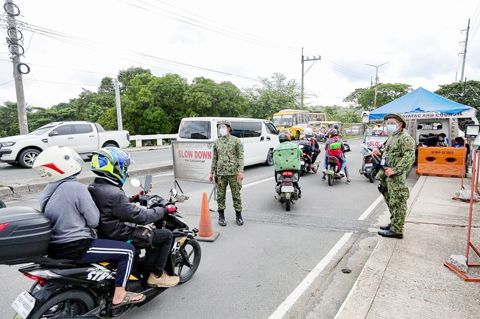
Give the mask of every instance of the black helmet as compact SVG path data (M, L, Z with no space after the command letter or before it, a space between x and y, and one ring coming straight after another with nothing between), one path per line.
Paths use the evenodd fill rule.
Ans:
M290 132L286 131L281 131L278 136L280 144L281 143L282 143L286 141L290 141L291 139L291 137Z
M335 129L331 129L330 132L330 136L338 136L338 131Z

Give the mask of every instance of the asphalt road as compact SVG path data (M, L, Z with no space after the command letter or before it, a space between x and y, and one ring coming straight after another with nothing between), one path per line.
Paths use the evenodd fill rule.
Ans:
M330 188L318 175L307 175L301 179L302 197L288 213L274 198L274 184L271 167L259 166L247 168L243 191L245 225L241 227L235 225L232 204L228 199L226 214L228 226L222 229L216 225L216 216L212 215L213 226L221 234L214 243L202 243L202 260L199 268L192 280L180 286L169 289L148 304L130 313L127 318L268 318L304 280L345 234L352 233L348 243L333 260L333 264L339 263L341 259L359 239L372 235L368 229L375 220L374 213L363 220L358 220L363 213L379 196L375 186L357 172L361 162L360 141L351 141L352 151L348 156L349 166L352 176L352 183L348 184L343 180ZM9 305L21 291L27 289L32 282L16 271L17 266L0 266L0 318L10 318L13 313ZM180 182L181 187L190 198L187 202L178 205L187 222L193 227L198 227L202 193L211 191L213 185L184 182ZM299 300L291 306L292 311L306 315L307 309L298 309L315 301L328 272L333 272L333 268L327 267L305 292L299 293ZM344 278L349 278L342 291L331 294L340 297L328 301L329 312L312 318L333 318L355 280L355 274L350 275L340 274ZM173 173L169 172L154 176L153 193L167 196L169 188L173 186ZM37 206L38 194L32 194L7 203L7 205L18 205ZM131 186L126 186L127 195L137 191ZM210 208L216 209L213 201Z
M0 185L5 185L18 184L19 182L38 179L38 175L31 169L26 169L4 163L0 163ZM156 162L161 162L172 161L172 154L170 148L164 148L164 149L137 151L131 151L130 154L134 164L140 166L153 164ZM90 170L90 162L86 161L84 165L84 170Z

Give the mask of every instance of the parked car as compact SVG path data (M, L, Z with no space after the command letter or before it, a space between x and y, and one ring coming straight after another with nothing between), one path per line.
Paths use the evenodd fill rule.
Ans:
M73 149L82 155L89 155L94 151L102 147L112 146L124 148L129 146L129 135L128 131L105 131L100 124L81 121L72 121L70 122L56 122L45 125L30 133L29 134L0 138L0 162L5 162L11 165L18 165L25 168L31 168L37 156L45 149L51 146L67 146Z
M211 117L193 117L182 119L179 129L177 141L196 141L213 142L218 138L217 127L217 122L221 120L229 120L232 125L232 135L238 137L244 146L244 160L245 166L263 163L267 165L273 165L273 150L279 144L278 137L278 131L272 122L261 119L241 118Z

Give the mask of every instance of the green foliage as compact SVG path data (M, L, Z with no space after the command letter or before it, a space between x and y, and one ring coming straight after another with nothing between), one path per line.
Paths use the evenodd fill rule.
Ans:
M16 103L10 102L5 102L4 105L0 105L0 137L18 135L19 131L17 111L17 107Z
M412 90L410 85L398 83L394 84L388 83L383 84L379 84L375 86L367 88L359 88L354 91L347 96L343 101L350 103L350 106L358 110L364 110L369 111L379 107L388 103L404 95ZM376 104L375 101L375 91L376 93Z
M261 78L261 87L256 87L245 90L246 97L250 103L247 114L254 118L270 118L275 113L283 109L296 108L297 105L300 98L300 89L295 80L287 80L283 74L275 73L270 79L266 78Z
M436 93L454 101L476 108L477 110L480 109L480 81L468 81L464 82L455 82L450 84L440 85L440 89L435 92Z
M230 82L217 83L204 77L195 78L190 85L186 79L176 74L169 74L159 77L152 75L151 70L134 67L119 72L118 77L120 84L121 102L124 127L132 134L176 133L183 117L204 116L246 117L269 118L274 113L282 109L295 107L299 98L299 89L294 80L287 80L284 75L276 73L269 79L261 79L261 87L252 88L243 93L240 89ZM106 129L113 130L117 129L117 118L115 102L115 93L113 79L109 77L103 77L96 92L85 90L69 102L57 104L48 108L33 107L27 110L30 131L54 121L63 121L82 120L100 123ZM16 103L7 102L4 106L0 106L0 136L4 136L18 134L18 125Z
M333 106L325 106L320 109L320 113L321 112L325 113L328 120L331 121L338 121L344 123L361 123L361 111L351 107Z

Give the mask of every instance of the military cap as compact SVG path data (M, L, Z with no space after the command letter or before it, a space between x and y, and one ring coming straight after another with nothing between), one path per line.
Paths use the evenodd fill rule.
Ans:
M386 115L385 114L384 119L385 121L389 119L393 119L397 120L402 123L404 129L406 126L406 122L400 114L396 113L390 113Z
M228 127L232 128L231 122L227 120L220 120L217 122L217 126L224 125L228 126Z

